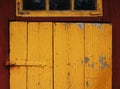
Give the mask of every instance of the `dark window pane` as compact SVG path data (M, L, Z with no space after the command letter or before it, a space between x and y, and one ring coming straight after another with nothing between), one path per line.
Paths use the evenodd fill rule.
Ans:
M44 10L45 8L45 0L23 0L23 9L26 10Z
M96 0L75 0L74 5L75 6L74 9L77 10L96 10Z
M70 10L70 0L50 0L49 5L50 3L50 10Z

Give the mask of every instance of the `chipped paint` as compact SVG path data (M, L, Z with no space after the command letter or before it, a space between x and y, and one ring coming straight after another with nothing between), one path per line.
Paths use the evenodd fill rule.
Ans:
M66 26L67 25L71 25L71 23L66 22L62 22L62 24Z
M106 59L102 56L100 56L99 59L100 65L101 63L100 69L104 69L104 68L108 67L109 64L103 59Z
M100 23L94 23L94 25L98 27L100 30L102 28L102 24Z
M94 69L94 65L95 65L93 61L92 64L88 64L88 67L92 67L90 68Z
M89 59L88 57L85 57L84 60L85 63L88 63Z
M88 23L88 25L92 25L92 23Z
M99 62L102 63L103 63L104 58L102 57L104 56L99 56Z
M88 64L88 67L90 67L90 64Z
M63 26L64 25L68 24L66 22L62 22Z
M94 70L94 62L92 62L91 66Z
M104 68L108 67L108 63L106 62L102 64L100 69L104 69Z
M84 23L77 23L77 24L80 28L82 31L84 28Z
M66 32L69 28L71 24L66 22L64 22L62 23L63 27L65 27Z

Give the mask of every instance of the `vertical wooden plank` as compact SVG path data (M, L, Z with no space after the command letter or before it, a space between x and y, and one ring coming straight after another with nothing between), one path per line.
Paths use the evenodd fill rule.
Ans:
M10 25L10 60L11 62L20 61L26 61L27 47L27 23L25 22L11 22ZM15 88L20 89L26 89L26 67L18 66L14 66L16 67L10 67L10 89L17 89Z
M85 89L112 89L112 82L111 84L112 80L112 28L110 24L102 24L97 23L93 24L85 24Z
M84 65L83 61L84 53L84 31L83 29L84 25L77 24L73 23L55 23L53 24L54 34L54 89L84 89Z
M52 89L52 23L50 22L32 22L28 23L28 62L36 62L40 64L42 66L29 66L28 69L28 81L27 79L28 84L27 85L28 89Z

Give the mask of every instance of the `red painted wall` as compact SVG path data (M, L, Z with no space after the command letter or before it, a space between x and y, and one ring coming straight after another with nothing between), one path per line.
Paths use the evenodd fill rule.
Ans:
M15 17L15 0L0 0L0 89L9 89L9 68L4 65L6 60L8 59L9 55L9 21L12 20L16 20L23 21L21 20L34 21L72 21L89 22L107 22L112 23L113 27L113 89L120 89L120 57L120 10L119 6L120 0L103 0L104 12L103 10L104 14L103 17L89 18L57 18L25 18Z
M112 0L111 5L111 20L113 27L113 89L120 89L120 7L119 9L120 5L120 0Z
M8 57L8 46L9 48L8 43L8 2L5 1L7 0L0 0L0 89L9 89L9 75L8 68L5 67L4 64L6 60Z

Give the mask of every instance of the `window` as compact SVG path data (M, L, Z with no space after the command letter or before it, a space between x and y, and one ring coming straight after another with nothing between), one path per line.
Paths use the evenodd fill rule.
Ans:
M45 0L23 0L23 10L45 10Z
M16 0L16 15L18 16L22 16L29 17L27 16L36 17L55 17L53 16L62 17L77 17L82 16L86 17L91 16L93 17L98 16L102 16L102 0Z

